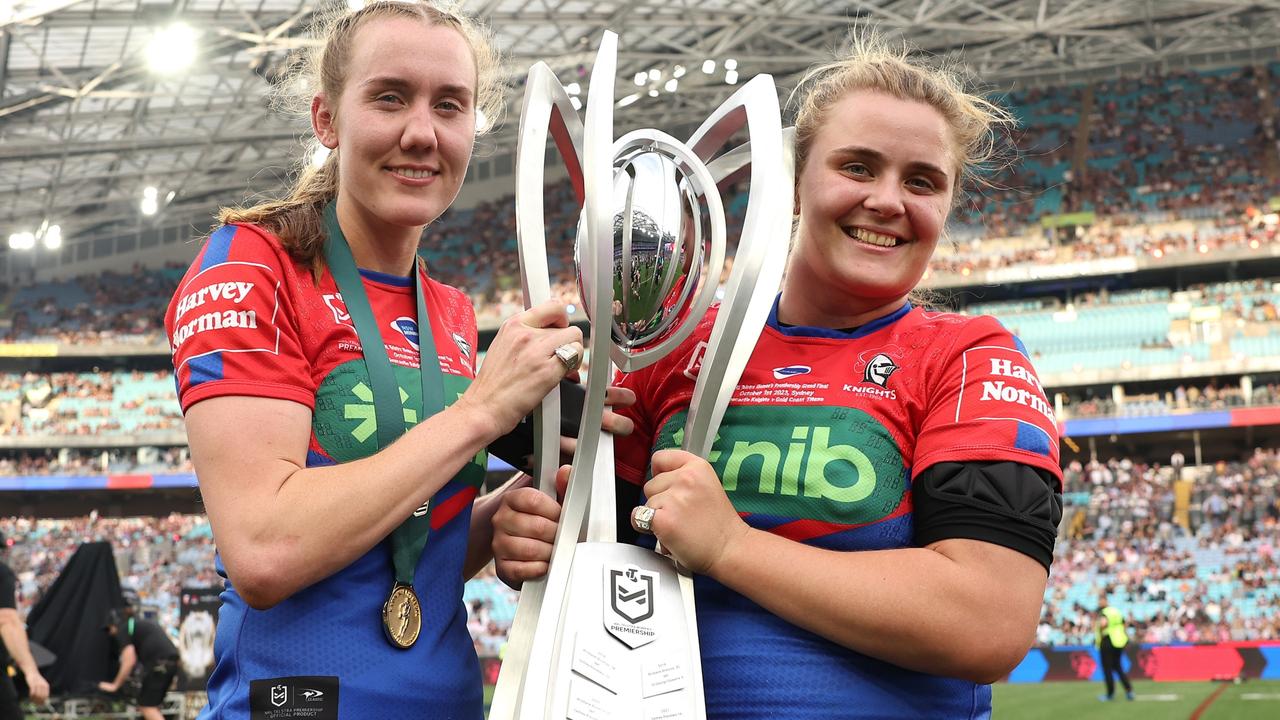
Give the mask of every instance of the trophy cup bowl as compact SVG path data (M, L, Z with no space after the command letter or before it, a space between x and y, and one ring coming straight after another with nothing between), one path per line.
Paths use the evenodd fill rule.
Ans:
M659 340L690 311L695 289L704 270L705 248L698 241L693 227L700 213L690 177L673 157L654 148L643 148L618 160L615 164L613 195L613 340L627 351L641 349ZM578 279L581 287L582 267L578 265Z

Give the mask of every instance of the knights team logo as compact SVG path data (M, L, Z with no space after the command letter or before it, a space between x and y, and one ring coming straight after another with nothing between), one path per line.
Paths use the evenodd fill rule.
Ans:
M455 332L451 334L452 339L464 358L470 359L472 350L469 341L460 334Z
M864 371L863 382L876 384L881 387L887 387L886 383L891 375L899 369L892 359L882 353L872 358L867 364Z
M270 700L273 706L280 707L287 703L288 699L288 686L281 684L270 687Z
M636 648L653 641L656 637L656 632L648 623L654 616L659 577L657 573L642 570L635 566L628 565L623 567L605 567L606 589L609 596L608 609L605 620L606 629L613 635L631 647Z

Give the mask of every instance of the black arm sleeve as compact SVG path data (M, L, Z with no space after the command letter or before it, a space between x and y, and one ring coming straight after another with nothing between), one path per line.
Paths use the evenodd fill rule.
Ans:
M0 561L0 609L16 609L16 574L6 565Z
M1035 559L1048 569L1051 563L1058 524L1062 515L1062 495L1057 479L1048 471L1013 462L987 462L949 463L932 465L915 479L912 492L916 545L923 547L941 540L955 538L980 540L1016 550Z
M509 433L492 442L487 448L489 452L523 472L532 473L534 445L533 428L533 415L526 417ZM561 436L577 437L586 391L584 386L569 380L562 380L560 384L561 396Z

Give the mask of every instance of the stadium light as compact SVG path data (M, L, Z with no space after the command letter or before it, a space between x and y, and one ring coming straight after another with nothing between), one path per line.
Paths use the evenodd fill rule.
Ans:
M647 94L651 97L655 97L655 98L659 96L659 91L656 89L650 89Z
M34 248L35 242L34 234L28 231L14 233L9 236L9 248L16 250L29 250Z
M731 58L724 60L724 66L726 70L736 70L738 66L736 59Z
M582 106L581 100L576 96L571 96L570 101L575 110L581 110Z
M672 78L666 82L664 88L667 92L672 93L676 92L678 87L678 79Z
M673 77L678 79L683 77L686 73L686 69L685 66L676 64L673 69Z
M709 75L714 73L716 68L716 61L712 59L706 59L702 65L702 72Z
M578 96L581 92L581 87L579 83L574 82L566 86L566 91L569 95L574 96Z
M640 93L633 93L620 99L617 104L618 107L626 107L637 101L640 97Z
M637 72L634 78L635 85L639 87L643 87L647 82L647 74L644 72Z
M157 188L149 186L144 189L143 194L143 198L140 205L140 209L143 214L149 216L156 214L158 210Z
M50 226L43 232L43 242L46 249L51 250L58 250L62 245L62 239L60 226L56 224Z
M736 70L731 69L726 71L725 78L726 85L727 84L733 85L737 83L738 79L738 74Z
M657 68L653 68L648 71L647 77L651 81L656 82L661 79L661 71Z
M155 32L146 50L148 63L152 71L158 74L172 74L185 69L191 65L196 55L196 32L189 26L182 23L175 23Z

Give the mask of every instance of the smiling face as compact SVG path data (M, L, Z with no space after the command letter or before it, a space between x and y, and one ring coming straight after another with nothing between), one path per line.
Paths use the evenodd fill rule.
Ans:
M370 20L356 31L345 71L345 82L337 100L320 94L313 104L313 122L318 137L326 147L339 149L339 214L348 233L348 217L371 232L412 235L442 214L456 198L467 169L475 135L476 66L470 49L462 35L452 28L405 17L389 17Z
M943 116L930 105L869 90L850 91L828 107L797 181L798 233L784 292L784 302L791 293L792 306L806 309L785 321L839 327L859 325L898 308L920 280L942 232L955 190L957 164L951 132Z

